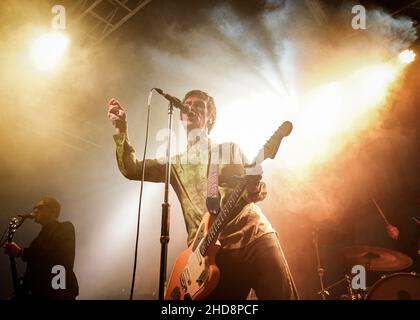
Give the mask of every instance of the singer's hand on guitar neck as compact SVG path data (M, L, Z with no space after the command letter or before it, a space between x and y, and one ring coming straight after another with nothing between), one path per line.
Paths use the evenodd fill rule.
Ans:
M20 257L22 254L23 253L23 249L16 244L15 242L9 242L11 243L6 243L4 246L4 253L10 256L15 257Z
M246 189L249 195L250 194L256 194L260 192L260 183L262 178L263 170L261 165L260 164L256 164L256 165L246 168L246 172L248 181L247 184Z
M113 98L112 97L108 103L108 116L116 130L116 134L125 133L127 133L127 115L125 110L121 105L117 99Z
M250 194L256 194L260 192L260 184L262 177L260 176L254 176L257 178L248 181L246 189L249 195Z

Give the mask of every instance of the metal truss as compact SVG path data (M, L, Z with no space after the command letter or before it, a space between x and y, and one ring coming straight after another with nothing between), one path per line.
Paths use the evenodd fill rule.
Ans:
M419 10L420 8L420 0L416 0L418 1L414 1L408 4L403 6L399 9L391 13L391 15L394 15L409 11L411 11L407 13L414 13L414 10ZM418 12L417 13L418 15Z
M98 44L119 28L152 0L138 0L134 1L126 0L77 0L77 2L71 10L74 17L72 24L77 27L79 34L81 43L84 45L90 46Z

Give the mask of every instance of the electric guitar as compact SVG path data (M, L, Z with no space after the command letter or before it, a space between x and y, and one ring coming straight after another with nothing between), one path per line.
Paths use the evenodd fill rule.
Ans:
M249 180L252 176L239 177L239 182L229 197L226 203L217 215L212 215L207 212L203 217L201 221L192 244L177 257L166 289L165 300L198 300L203 299L209 295L215 288L219 282L220 272L215 262L215 258L220 246L217 240L219 235L227 223L232 217L234 207L244 191ZM252 165L259 163L268 158L274 159L283 138L289 135L293 127L291 123L287 121L280 126L266 143L252 163Z
M20 298L22 295L22 290L17 272L15 257L9 256L11 271L13 288L14 292L13 298ZM8 227L7 242L10 243L12 242L17 229L22 225L25 219L23 216L16 216L18 217L13 217L10 222Z

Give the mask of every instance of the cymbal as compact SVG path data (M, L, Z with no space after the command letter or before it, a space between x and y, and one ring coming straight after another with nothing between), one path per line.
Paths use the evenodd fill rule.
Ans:
M351 263L365 266L367 270L378 271L396 271L405 269L411 266L413 262L411 258L403 253L393 250L385 248L380 247L366 246L350 246L344 248L342 252L346 260Z

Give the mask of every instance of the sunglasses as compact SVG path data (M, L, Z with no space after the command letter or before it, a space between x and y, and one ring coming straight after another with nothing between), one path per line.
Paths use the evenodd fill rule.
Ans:
M34 207L33 206L33 210L39 210L41 208L48 207L48 205L44 205L46 204L42 205L38 205Z
M205 110L206 106L205 102L200 100L196 100L198 101L195 101L191 104L189 105L191 109L193 109L199 112L203 112ZM185 113L187 112L182 112Z

